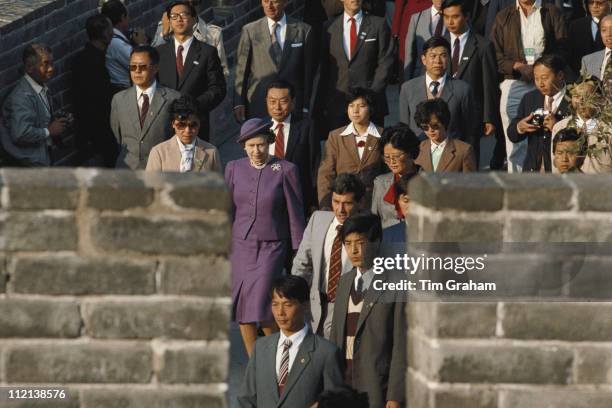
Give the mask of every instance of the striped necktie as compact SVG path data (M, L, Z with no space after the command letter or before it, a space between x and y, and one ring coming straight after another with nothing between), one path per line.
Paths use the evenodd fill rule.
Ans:
M342 244L340 234L341 225L337 225L336 228L337 233L332 245L329 268L328 279L328 286L327 290L328 302L333 303L335 302L337 286L341 275L342 267L342 258L341 254L342 248Z
M282 394L288 376L289 370L289 350L293 342L289 339L286 339L283 343L283 349L281 357L281 361L278 379L279 395Z

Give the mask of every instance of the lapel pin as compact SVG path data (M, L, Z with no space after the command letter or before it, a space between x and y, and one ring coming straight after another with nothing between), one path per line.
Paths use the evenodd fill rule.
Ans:
M199 62L198 61L194 61L192 62L196 65L199 65Z
M301 364L302 362L302 365L305 361L305 360L303 357L300 361Z
M371 147L370 145L368 148L369 151L372 151L373 149L372 145Z
M281 167L281 165L277 163L273 164L272 163L271 167L273 171L280 171Z
M463 57L463 59L464 61L469 59L469 57Z

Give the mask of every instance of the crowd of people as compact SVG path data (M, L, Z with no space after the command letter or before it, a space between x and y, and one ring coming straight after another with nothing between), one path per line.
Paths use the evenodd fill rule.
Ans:
M74 131L78 147L96 156L101 167L170 172L223 172L219 152L210 140L215 128L211 113L232 89L232 116L242 126L237 141L246 153L244 158L228 162L224 170L232 204L232 283L233 319L238 322L246 351L251 357L238 400L242 407L310 407L321 395L352 394L342 384L355 388L355 402L366 393L369 406L390 408L404 405L405 361L405 317L400 302L380 302L372 289L372 258L382 253L381 241L405 243L409 206L408 181L420 172L471 172L486 168L511 172L612 173L610 101L612 89L612 22L609 1L489 0L307 0L302 21L286 14L287 0L261 0L264 17L243 26L235 57L235 75L231 78L221 29L199 18L199 0L177 0L168 5L151 37L141 30L131 30L128 10L120 0L109 0L85 23L89 41L71 62L73 113L58 109L47 85L54 75L53 54L45 44L31 43L23 51L24 74L3 104L0 139L9 166L50 166L50 146L62 144L62 135ZM400 124L384 127L389 110L387 86L399 82L398 108ZM495 150L489 163L481 163L480 139L496 138Z

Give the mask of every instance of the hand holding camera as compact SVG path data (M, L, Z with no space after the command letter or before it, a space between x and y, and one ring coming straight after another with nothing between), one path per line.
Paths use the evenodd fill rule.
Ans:
M524 118L520 121L518 122L517 126L517 130L519 134L522 134L529 133L537 131L540 127L536 122L535 125L533 121L534 119L534 113L531 113L530 115Z

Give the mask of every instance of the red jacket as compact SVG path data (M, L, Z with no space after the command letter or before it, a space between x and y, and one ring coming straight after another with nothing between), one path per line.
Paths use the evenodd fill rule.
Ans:
M399 58L402 63L404 62L404 50L406 37L411 16L432 6L431 0L395 0L395 10L393 18L391 30L393 35L399 37Z

